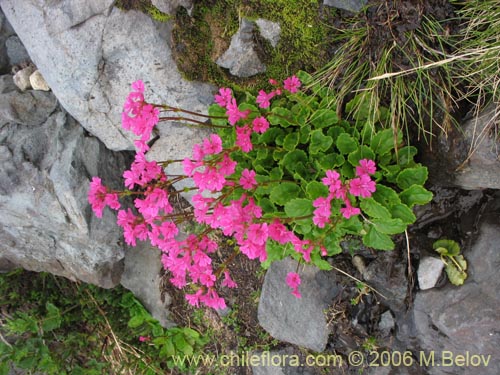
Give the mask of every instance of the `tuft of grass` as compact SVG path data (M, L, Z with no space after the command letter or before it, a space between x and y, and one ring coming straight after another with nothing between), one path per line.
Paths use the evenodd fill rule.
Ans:
M456 69L458 77L467 82L466 98L475 104L477 112L492 101L496 103L500 103L500 1L496 0L452 0L453 4L460 9L456 11L462 20L462 28L459 36L460 42L457 53Z
M366 109L366 101L373 110L372 116L374 121L378 116L377 109L381 104L389 108L391 117L389 124L394 130L403 129L407 135L413 134L428 140L434 133L447 131L453 122L452 114L457 105L451 98L456 97L452 71L447 65L427 66L443 59L453 47L453 38L450 32L451 20L439 20L425 14L424 9L415 8L422 14L416 19L412 19L412 13L398 10L396 2L385 2L380 5L374 5L366 9L364 13L345 20L335 30L338 46L336 51L329 63L315 74L316 82L328 87L337 93L336 109L341 117L345 103L357 92L366 98L360 101Z

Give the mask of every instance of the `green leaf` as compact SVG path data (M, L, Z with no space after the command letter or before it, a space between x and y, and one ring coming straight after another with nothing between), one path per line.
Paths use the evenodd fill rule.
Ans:
M342 253L342 249L340 245L340 240L338 236L335 232L331 231L325 237L323 243L328 252L328 256L331 256L336 255Z
M324 155L320 157L319 164L324 171L334 169L343 165L345 161L345 158L340 154L334 153L330 153Z
M416 218L412 210L407 206L403 204L399 203L392 206L390 209L391 214L393 218L397 218L401 220L403 223L407 224L411 224L415 222Z
M336 141L336 145L339 150L342 154L348 154L358 149L358 142L348 134L346 133L341 133L338 137Z
M311 134L311 138L310 145L309 149L311 154L316 154L321 151L324 152L328 150L333 143L333 139L329 136L324 135L321 129L317 129L319 130L314 130Z
M303 85L307 85L311 84L314 80L314 78L308 73L304 71L300 70L296 73L297 79L298 77L302 84Z
M326 197L328 194L328 188L320 182L316 181L312 181L307 184L306 189L306 193L307 197L313 200L320 197Z
M413 162L413 158L417 153L418 151L416 147L412 146L405 146L398 151L398 164L405 166Z
M309 141L311 132L311 128L309 125L305 125L300 128L300 140L299 140L301 144L307 144Z
M270 195L270 199L272 203L280 205L284 205L291 200L295 198L299 197L301 190L299 186L295 183L289 182L284 182L273 188Z
M375 160L375 155L371 149L368 146L364 145L360 145L356 151L350 153L348 157L348 160L354 167L359 165L359 160L366 159Z
M404 232L407 226L401 219L373 219L372 221L374 225L378 232L391 235L398 234Z
M363 238L363 243L365 246L380 250L393 250L395 246L391 238L386 234L378 232L374 226L370 226L370 227L367 233Z
M285 128L296 124L294 117L292 112L286 108L280 107L276 107L272 109L271 114L267 118L271 125L279 125Z
M402 203L396 191L386 186L377 183L376 190L372 195L372 198L387 208L391 207L393 205Z
M338 123L338 117L335 111L328 109L321 109L314 112L310 119L311 123L317 128L321 128L328 127L337 123Z
M302 150L297 149L287 153L283 158L281 162L284 167L293 174L294 172L299 171L303 169L307 161L307 157L306 153Z
M311 255L311 262L319 269L324 271L328 271L332 270L332 266L326 260L322 259L321 255L317 252L313 252Z
M344 219L338 224L337 228L345 233L357 235L359 235L359 234L363 228L362 224L358 216L353 216L348 219Z
M46 303L47 314L45 318L42 323L42 327L43 331L48 332L49 332L60 327L61 326L62 320L59 309L56 306L49 302Z
M312 214L314 210L311 200L302 198L298 198L291 200L285 204L284 210L288 217L292 218L296 218L306 216Z
M460 246L456 241L452 240L444 239L440 239L442 240L435 241L433 245L433 249L437 251L442 255L451 256L455 256L459 255L460 251ZM443 250L437 250L439 249L445 249Z
M431 192L427 190L423 187L418 185L413 185L399 194L401 201L409 207L413 207L415 204L422 205L426 204L432 200L433 196Z
M462 285L467 277L467 273L465 272L467 269L467 262L461 254L453 258L458 264L460 267L459 269L453 261L449 260L445 268L448 278L452 284L458 286Z
M272 127L258 137L258 143L273 144L274 144L276 139L280 137L284 137L285 133L283 129L276 127Z
M131 318L128 322L128 327L132 328L136 328L140 326L144 323L145 319L145 316L141 314L142 315L136 315Z
M284 258L286 253L286 246L288 245L282 245L277 242L273 240L268 240L266 244L266 248L267 258L262 264L261 262L261 267L265 269L268 269L271 264L275 261L276 261L280 260Z
M186 340L183 334L181 333L177 333L173 338L173 342L177 350L182 352L186 355L192 355L193 353L193 348Z
M299 132L291 132L284 138L283 147L285 150L290 151L294 150L298 144L299 140Z
M373 137L370 145L372 150L379 156L383 155L387 153L394 148L394 134L392 129L386 129L379 132Z
M364 212L372 218L389 219L391 218L391 215L387 208L382 205L376 201L372 198L365 198L367 199L362 199L360 203L360 207L362 210Z
M406 189L413 185L423 185L427 179L428 175L427 167L422 166L418 166L418 167L406 169L400 172L396 180L398 185L402 189Z
M162 358L168 358L174 356L176 353L175 347L173 342L169 339L168 339L162 347L159 353L159 357Z
M212 117L211 122L213 125L222 126L228 125L228 122L226 113L226 109L221 107L217 104L213 104L208 107L208 114L211 116L218 117L222 117L220 118L213 118Z

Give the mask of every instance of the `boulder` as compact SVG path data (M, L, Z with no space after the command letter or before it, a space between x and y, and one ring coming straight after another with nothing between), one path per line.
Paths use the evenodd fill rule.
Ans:
M228 50L215 62L220 66L229 70L230 73L235 76L244 78L253 76L266 71L266 67L261 61L256 51L253 33L256 24L252 21L244 18L241 21L240 27L236 34L232 38Z
M258 319L261 326L272 336L277 339L319 352L325 350L330 332L323 311L340 291L333 273L326 273L313 266L298 266L295 260L288 258L278 262L274 262L266 273L258 308ZM291 290L285 281L288 273L298 271L302 281L299 290L302 296L300 299L291 294Z
M414 304L413 316L415 328L412 334L418 342L416 346L425 352L427 357L433 352L434 362L447 367L429 366L428 374L453 374L457 375L475 373L492 375L500 373L500 362L497 360L500 356L498 323L500 307L498 268L500 261L500 225L498 219L500 212L500 200L497 193L497 199L492 202L480 225L479 235L468 250L463 248L462 252L468 263L468 277L463 285L459 287L448 284L440 289L432 289L417 293ZM450 362L450 358L461 358L457 356L474 356L474 362L461 366L456 362ZM489 357L489 364L485 364ZM478 366L473 365L477 361Z
M55 97L50 92L28 92L10 91L0 97L4 108L20 108L12 111L0 111L0 221L0 264L19 267L34 271L44 271L108 288L119 284L123 269L123 248L120 231L116 224L116 214L106 209L101 220L92 215L87 199L90 177L100 175L105 183L115 188L121 187L121 173L130 161L129 153L112 153L97 139L90 136L76 121L57 105Z
M124 101L130 90L130 83L142 78L146 85L146 100L157 103L163 103L205 113L207 105L213 102L213 86L206 84L186 81L177 70L168 42L170 38L170 24L155 22L148 15L135 11L123 11L114 7L114 0L83 0L47 2L6 0L1 2L1 7L34 62L63 107L92 134L99 138L111 150L133 149L133 135L121 129L121 112Z

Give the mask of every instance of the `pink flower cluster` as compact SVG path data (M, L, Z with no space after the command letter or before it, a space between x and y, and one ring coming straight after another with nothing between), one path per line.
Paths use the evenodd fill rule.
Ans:
M124 105L122 115L122 124L125 129L130 130L136 135L141 137L140 139L135 141L135 144L138 149L143 152L147 151L149 147L147 143L151 137L152 131L154 127L159 121L159 109L152 105L145 102L144 97L144 84L140 79L132 84L132 91L127 98Z
M117 210L121 207L118 198L118 194L111 191L102 185L101 179L98 177L93 177L90 184L90 188L88 194L88 200L91 205L92 209L97 217L100 218L102 217L104 208L108 206L113 209Z
M194 306L204 305L218 309L225 308L225 302L216 291L217 286L232 288L237 287L225 265L215 266L210 255L217 251L218 244L206 234L178 238L179 230L177 225L185 219L176 213L170 203L168 188L171 183L160 164L146 159L147 144L153 128L159 120L159 109L144 100L144 85L141 80L132 84L132 91L125 102L123 116L123 126L141 138L135 142L138 150L130 169L123 173L127 191L118 193L104 187L98 177L92 178L88 198L97 217L102 217L103 208L107 206L118 211L117 222L123 229L126 243L135 247L137 240L148 241L162 252L162 265L170 272L172 284L179 288L189 287L192 292L186 294L187 301ZM328 252L321 242L303 239L289 229L285 220L264 218L262 210L251 196L251 192L258 187L256 172L247 168L239 170L236 178L237 162L231 158L231 152L237 149L247 153L253 149L251 138L253 133L263 134L269 129L270 123L263 115L251 116L250 110L240 110L230 89L221 88L214 99L225 110L229 123L235 127L236 140L233 148L225 149L221 138L214 133L193 147L192 157L183 160L184 174L192 179L198 191L193 198L193 216L196 221L235 239L241 253L252 259L258 259L262 262L267 259L266 244L270 241L289 246L301 255L305 262L310 262L314 248L325 256ZM329 196L315 199L313 221L321 229L330 221L332 199L342 199L346 206L340 209L345 219L360 213L359 208L353 206L356 197L367 198L375 191L375 183L370 176L376 172L375 162L363 158L356 169L356 177L346 182L341 182L339 173L330 169L322 180L329 190ZM297 77L293 76L284 80L282 87L274 80L270 81L276 88L269 93L261 90L256 100L259 108L268 108L273 98L287 91L293 94L299 90L301 83ZM297 273L290 273L286 278L286 282L292 289L292 294L300 298L299 286L302 281ZM133 196L134 212L131 208L120 209L119 196ZM236 189L246 190L238 199L230 200L226 197ZM205 192L219 193L218 197L206 196Z
M289 287L292 288L292 294L297 298L301 298L301 294L298 290L299 285L301 284L301 280L300 276L296 273L289 272L286 278L286 282Z
M313 206L315 207L313 219L314 224L321 228L330 223L331 209L331 201L334 199L342 199L345 205L340 211L344 218L348 219L353 216L357 215L361 213L360 209L352 205L352 201L349 194L353 197L369 198L376 189L376 183L369 177L376 172L376 165L374 161L367 159L361 159L356 169L356 177L343 183L340 179L340 174L333 170L326 170L326 176L322 180L323 184L329 188L329 195L326 197L319 197L313 201Z

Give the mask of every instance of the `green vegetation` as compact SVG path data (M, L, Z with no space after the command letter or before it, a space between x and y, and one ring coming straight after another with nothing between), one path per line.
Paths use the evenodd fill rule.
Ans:
M313 71L318 69L328 61L327 50L325 42L328 38L329 29L324 22L325 18L332 17L335 11L330 8L323 9L323 14L320 14L318 1L308 0L253 0L249 1L237 0L227 0L223 1L212 1L196 4L191 17L182 8L178 11L173 32L174 43L177 47L174 52L179 67L188 79L206 81L222 86L241 87L247 89L265 87L269 78L282 79L300 70ZM217 66L215 62L225 51L229 45L231 38L238 30L240 20L244 17L255 20L261 18L281 23L281 38L275 49L256 32L255 37L264 62L268 68L265 74L245 79L238 79L229 75L226 70Z
M117 0L115 4L116 7L123 10L136 10L144 13L148 15L156 21L161 22L166 22L172 19L172 16L168 14L162 12L152 4L150 0Z
M460 245L454 240L443 239L436 241L433 245L433 249L441 255L441 259L446 266L445 270L451 283L458 286L463 284L467 276L466 269L467 271L467 262L464 257L460 253Z
M12 364L22 369L50 374L163 374L169 369L175 369L185 374L190 371L188 364L174 363L174 356L201 354L207 339L194 329L187 327L176 327L165 329L152 317L132 294L120 287L108 290L85 284L71 282L66 279L43 273L37 274L19 270L0 277L1 313L0 340L0 374L7 374Z

